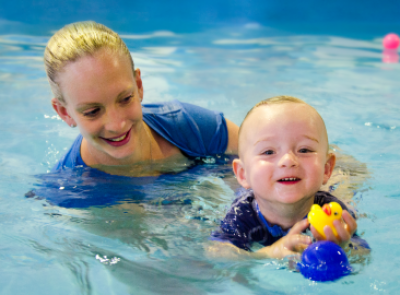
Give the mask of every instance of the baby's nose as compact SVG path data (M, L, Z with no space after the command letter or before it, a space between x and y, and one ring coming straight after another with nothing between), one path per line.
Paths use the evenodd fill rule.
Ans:
M285 167L293 167L298 165L297 159L296 155L292 152L287 152L289 153L285 153L280 160L280 166Z

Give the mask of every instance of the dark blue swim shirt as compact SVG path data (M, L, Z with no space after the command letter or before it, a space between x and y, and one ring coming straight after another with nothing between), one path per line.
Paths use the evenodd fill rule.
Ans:
M193 181L200 177L214 173L232 173L230 165L195 165L188 170L175 174L167 174L156 177L130 177L111 175L94 168L89 167L83 162L80 151L83 136L79 135L66 153L53 168L50 173L38 176L39 182L33 190L27 193L27 197L42 198L55 205L70 208L83 208L93 206L106 206L115 204L122 201L137 202L142 202L161 197L165 202L189 202L186 196L173 196L173 190L169 189L185 181ZM142 106L144 122L161 136L176 146L190 159L197 164L207 162L205 159L212 158L218 164L218 159L227 159L224 155L228 144L228 132L226 122L222 113L211 111L201 107L177 101L171 101L162 103L147 104Z
M236 197L226 215L222 221L219 228L211 234L211 240L230 243L239 248L250 251L253 245L257 243L263 246L269 246L287 234L288 230L284 230L278 225L273 225L269 223L261 213L259 209L252 190L246 190L242 188L236 192ZM343 209L349 211L355 219L354 212L348 209L344 203L334 196L327 192L319 191L315 195L314 204L322 205L332 202L336 202L340 204ZM351 238L359 245L369 249L368 244L356 235Z

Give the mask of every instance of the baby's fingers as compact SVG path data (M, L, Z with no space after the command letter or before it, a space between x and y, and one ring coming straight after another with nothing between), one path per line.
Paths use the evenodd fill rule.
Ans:
M317 241L324 240L325 240L325 237L324 237L317 231L313 225L311 225L310 228L311 232L313 236Z
M357 223L356 221L348 211L344 210L342 214L342 217L345 223L345 228L349 233L351 237L356 231L357 227Z
M309 224L309 223L308 219L303 219L295 224L291 229L287 235L288 236L292 235L296 235L300 234L308 228Z
M295 235L287 236L284 243L284 248L285 248L291 251L297 252L301 252L309 246L312 242L312 241L311 237L304 235L296 234L298 235Z
M326 225L323 229L324 233L326 237L326 240L331 241L339 245L341 242L338 237L337 238L333 232L332 228L330 226ZM336 221L341 224L338 226L341 226L344 230L343 226L340 221ZM337 230L337 228L335 225L336 230ZM334 220L334 226L335 224L335 222Z
M337 239L339 243L340 244L349 240L350 240L351 236L349 232L346 228L346 224L344 224L340 221L339 220L335 220L333 223L338 234L338 238Z

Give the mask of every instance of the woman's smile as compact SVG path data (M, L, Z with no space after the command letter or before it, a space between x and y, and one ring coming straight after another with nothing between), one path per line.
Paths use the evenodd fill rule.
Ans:
M129 130L120 136L112 138L109 138L99 137L103 140L108 144L112 146L117 147L122 146L128 143L130 139L131 131L133 129L129 129Z

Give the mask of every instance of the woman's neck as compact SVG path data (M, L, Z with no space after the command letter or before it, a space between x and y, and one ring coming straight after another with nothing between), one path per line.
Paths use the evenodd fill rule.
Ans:
M96 165L121 166L119 165L132 165L143 162L151 161L153 158L152 154L153 150L152 141L155 141L151 137L151 133L146 130L147 126L143 121L139 128L137 138L130 138L134 143L133 149L133 153L127 157L120 159L115 158L111 156L106 152L89 143L84 137L82 141L80 150L82 159L88 166L92 167Z
M155 132L143 121L140 129L132 155L123 159L116 159L90 145L83 137L81 148L81 155L84 162L89 166L114 175L137 176L155 176L169 171L168 167L174 164L179 166L188 167L188 159L182 154L178 148L167 141ZM183 169L177 169L181 171Z

